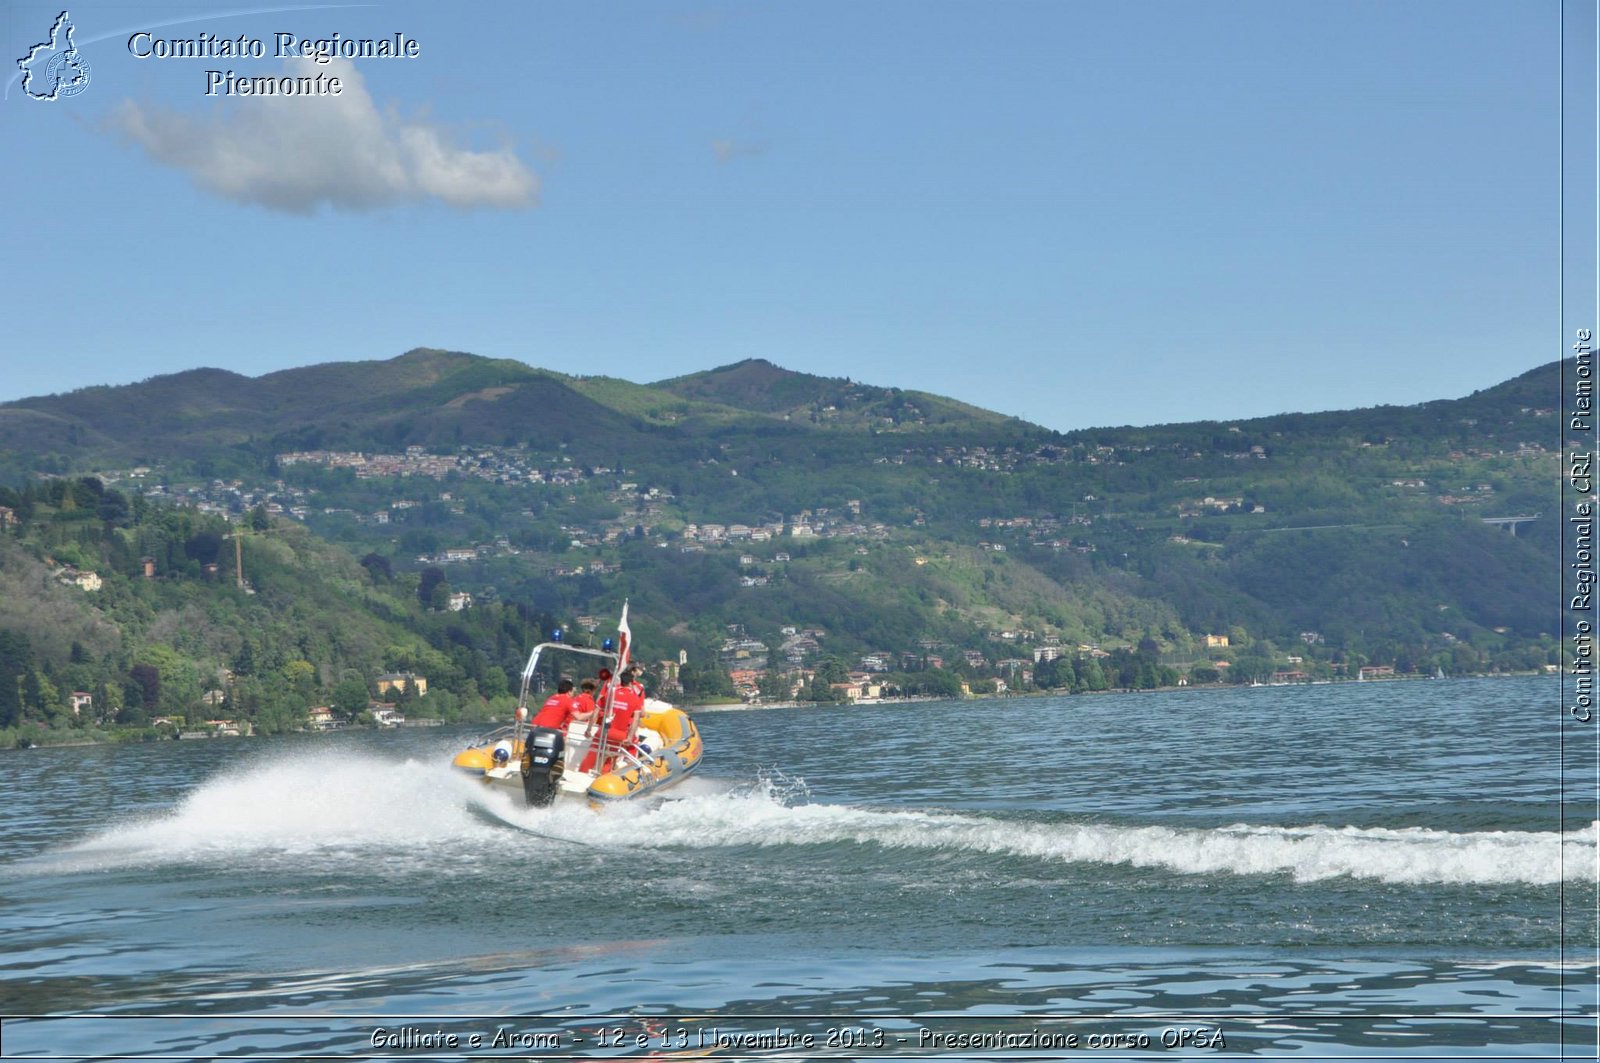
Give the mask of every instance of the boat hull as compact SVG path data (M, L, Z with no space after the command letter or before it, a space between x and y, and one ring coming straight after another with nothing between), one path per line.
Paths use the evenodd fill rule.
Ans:
M594 742L586 724L576 724L566 732L562 774L555 795L557 801L583 800L593 804L623 803L660 793L680 783L696 770L704 753L697 727L684 710L669 707L641 714L639 736L650 752L641 756L618 755L608 771L579 771ZM453 768L494 788L521 796L525 792L520 765L523 752L522 737L509 728L487 735L453 758ZM496 748L503 750L503 756L496 758Z

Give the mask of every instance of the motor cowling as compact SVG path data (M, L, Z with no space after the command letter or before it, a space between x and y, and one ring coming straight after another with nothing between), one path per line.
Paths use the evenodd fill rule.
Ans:
M556 796L564 769L565 736L561 731L548 728L532 728L525 738L521 768L526 804L530 807L544 807L552 803Z

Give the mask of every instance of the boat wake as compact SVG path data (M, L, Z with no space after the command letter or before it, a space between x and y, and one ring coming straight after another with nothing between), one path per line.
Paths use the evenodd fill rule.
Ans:
M761 848L858 844L891 850L965 853L1160 869L1186 874L1289 875L1299 883L1345 876L1401 884L1545 884L1589 878L1596 859L1600 822L1570 832L1491 831L1460 833L1425 828L1293 827L1240 824L1208 829L1059 822L1023 822L997 817L910 810L879 810L810 803L804 780L766 773L754 783L707 795L692 795L648 809L609 809L600 817L583 810L531 810L514 808L509 800L496 816L503 823L549 839L617 849L754 847Z
M55 868L94 870L119 867L238 861L241 857L283 857L309 865L334 861L342 856L368 858L376 851L401 864L424 847L465 845L492 835L493 829L469 816L460 781L439 765L412 759L388 762L350 759L327 751L278 758L208 780L166 812L124 818L85 839L30 862Z
M318 753L263 763L246 771L209 780L167 813L126 820L28 864L59 871L192 863L289 861L312 872L352 860L404 872L455 873L487 849L565 843L599 849L747 849L856 845L900 852L998 856L1065 864L1119 865L1185 874L1286 875L1299 883L1346 877L1400 884L1542 884L1589 879L1595 866L1600 823L1569 832L1483 831L1461 833L1424 828L1238 825L1209 828L1037 820L913 809L875 809L812 802L804 780L769 771L742 785L702 777L688 780L668 797L639 807L529 809L429 762L358 763Z

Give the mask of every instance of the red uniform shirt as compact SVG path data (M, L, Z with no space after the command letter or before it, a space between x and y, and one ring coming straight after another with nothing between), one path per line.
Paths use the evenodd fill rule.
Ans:
M643 694L636 689L637 684L618 688L613 696L613 719L611 731L615 732L619 730L625 735L631 730L635 719L643 707Z
M618 747L629 747L635 720L643 705L643 697L631 686L619 686L611 692L611 720L606 732L606 745L611 752L607 758L607 771L614 764L613 754ZM596 760L596 749L590 749L580 767L580 771L592 771Z
M530 722L530 726L564 730L577 710L579 700L575 695L558 693L547 699L543 706Z

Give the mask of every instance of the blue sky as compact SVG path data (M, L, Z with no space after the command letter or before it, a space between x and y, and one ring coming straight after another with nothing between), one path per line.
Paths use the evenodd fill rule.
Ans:
M1561 9L1558 0L1147 3L1075 0L676 3L595 1L302 7L96 3L69 7L91 82L79 95L48 102L27 99L13 76L3 105L5 227L16 255L0 300L8 329L0 401L212 365L252 375L321 361L383 359L426 345L647 382L761 356L793 370L933 391L1056 428L1216 419L1457 397L1546 363L1561 354L1560 294L1592 307L1592 180L1569 205L1567 262L1560 247ZM282 100L206 97L207 69L279 77L298 65L346 79L342 96ZM271 58L274 35L415 38L420 57L316 64ZM142 29L161 39L244 35L265 41L267 59L136 59L127 38ZM3 24L9 67L47 34L60 6L9 3ZM1593 4L1567 4L1569 80L1593 57ZM1567 101L1572 116L1593 104L1581 90Z

